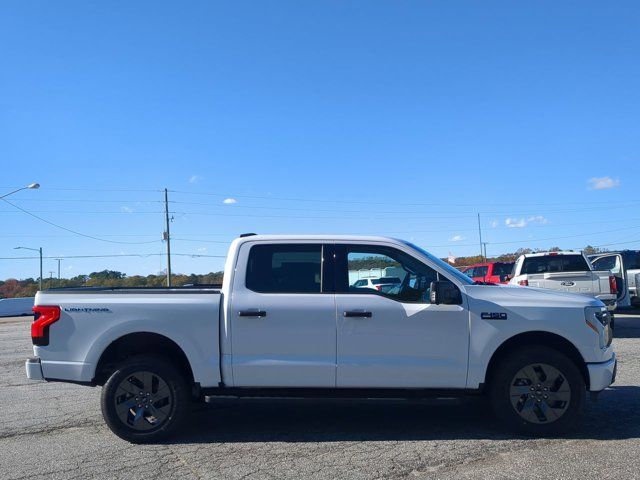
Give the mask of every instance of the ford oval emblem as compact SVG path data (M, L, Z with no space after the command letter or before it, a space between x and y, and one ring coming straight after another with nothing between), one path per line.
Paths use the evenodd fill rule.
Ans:
M561 282L561 285L564 286L570 287L575 285L575 282L571 281L565 281Z

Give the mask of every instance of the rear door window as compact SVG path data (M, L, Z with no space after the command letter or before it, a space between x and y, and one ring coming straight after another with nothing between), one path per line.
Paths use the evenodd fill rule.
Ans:
M480 266L475 268L474 275L476 277L484 277L487 275L488 271L488 266Z
M246 279L246 287L253 291L261 293L322 293L322 245L296 244L272 244L270 245L256 245L251 248L248 261Z

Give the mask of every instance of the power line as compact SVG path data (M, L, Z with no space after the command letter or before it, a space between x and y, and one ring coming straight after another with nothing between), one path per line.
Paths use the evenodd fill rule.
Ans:
M72 211L66 210L30 210L31 213L46 213L69 214L115 214L129 215L144 214L155 214L153 215L164 213L159 211L125 211L121 210L117 211L107 211L103 210L99 211L73 210ZM0 213L19 213L17 212L10 211L4 210L6 211L0 211Z
M140 199L120 199L116 200L100 199L91 198L91 199L82 198L60 199L36 198L20 198L19 202L38 202L47 203L56 202L79 203L77 202L86 203L127 203L131 204L146 203L164 203L158 200Z
M350 204L381 205L428 206L440 206L443 202L384 202L362 201L342 199L326 199L295 197L282 197L267 195L250 195L234 193L202 192L193 192L181 190L169 190L170 192L191 195L195 195L252 199L301 202L328 203ZM592 204L596 204L606 206L611 206L611 201L591 202L541 202L519 203L521 205L541 206L556 205L568 205L573 204L577 205ZM475 202L473 203L447 203L451 206L468 207L477 207L483 205L503 206L503 203L487 202L488 203ZM639 201L629 203L640 204Z
M358 213L397 214L414 214L419 215L424 213L457 214L462 213L458 211L431 210L423 211L410 210L412 211L384 210L362 210L346 209L337 207L332 209L283 207L258 205L222 205L218 203L196 202L170 201L170 203L178 205L187 205L206 206L215 208L234 209L246 209L267 210L315 212L334 213ZM501 211L488 211L482 209L481 213L502 216L525 216L540 213L541 209L514 212L509 210ZM583 211L588 211L607 210L611 208L610 204L584 208L553 210L543 210L542 213L557 213ZM457 206L450 204L444 205L440 203L432 206ZM633 205L640 204L640 202L630 202L624 205ZM514 208L507 204L504 208ZM411 206L411 204L403 204L403 206ZM381 205L388 205L390 204L377 203ZM463 207L468 208L470 204ZM460 208L464 205L458 205Z
M320 203L383 205L426 206L441 206L442 202L378 202L343 199L337 199L294 197L267 195L250 195L239 193L199 192L169 189L169 192L190 195L225 197L232 197L263 200L286 201ZM161 193L165 189L139 189L116 187L106 188L84 187L69 188L41 187L44 191L70 191L111 192L132 192ZM561 201L557 202L536 202L518 203L523 206L581 205L597 205L610 206L611 201L578 201L574 202ZM503 206L504 202L474 202L472 203L447 203L451 206L467 207L490 206ZM621 204L640 204L640 200L635 202L624 202ZM7 189L15 188L15 186L2 186L0 188ZM28 201L47 201L43 199L28 199ZM124 200L113 200L113 202L124 202ZM112 202L112 200L101 200L107 202ZM160 202L152 200L143 200L153 202ZM85 199L78 199L85 202Z
M24 213L43 222L55 227L66 231L82 237L89 238L95 240L109 243L124 244L146 244L160 242L160 240L147 241L141 242L127 242L114 240L110 240L97 237L79 232L60 225L56 224L20 207L3 198L1 200Z
M72 259L95 258L107 258L130 257L135 257L144 258L158 256L164 256L166 253L148 253L146 254L115 254L93 255L73 255L43 256L42 259ZM172 256L178 256L198 258L202 257L207 258L225 258L227 257L224 255L194 254L180 253L172 253ZM28 260L39 259L39 256L25 256L21 257L0 257L0 260Z
M155 192L155 193L164 191L161 189L136 189L116 187L110 188L83 187L70 188L68 187L63 188L47 186L43 187L39 187L43 190L60 191L83 191L94 192L98 191L105 192ZM5 189L10 189L16 187L0 186L0 188Z
M404 233L408 234L423 233L442 233L465 232L477 232L477 228L458 228L442 229L420 230L386 230L347 232L351 234L367 235L392 234ZM537 228L547 228L586 225L593 225L594 221L591 220L587 222L577 222L563 223L559 225L551 222L543 224L527 224L526 229ZM8 233L0 234L0 238L17 237L25 237L70 238L74 235L58 235L36 234L30 232L26 233ZM180 237L196 237L219 236L236 238L241 230L233 232L221 233L222 232L210 233L205 232L193 233L181 233ZM124 233L116 234L110 233L100 234L96 233L95 236L106 237L156 237L156 234L140 233ZM486 228L487 232L517 231L519 229L511 227L502 226L498 227ZM620 224L621 220L605 220L597 222L600 224ZM640 218L630 218L625 221L640 221Z

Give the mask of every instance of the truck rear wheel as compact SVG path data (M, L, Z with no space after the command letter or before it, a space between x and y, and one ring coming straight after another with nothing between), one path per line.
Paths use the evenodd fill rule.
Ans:
M530 346L511 353L500 362L490 379L489 393L496 416L510 427L529 435L541 436L558 434L576 427L583 416L586 400L586 389L584 380L579 370L573 361L561 352L545 346Z
M179 371L171 364L159 357L146 355L133 357L123 362L109 378L102 389L101 406L104 419L108 426L117 436L134 443L152 443L164 439L178 428L186 413L190 402L187 385Z

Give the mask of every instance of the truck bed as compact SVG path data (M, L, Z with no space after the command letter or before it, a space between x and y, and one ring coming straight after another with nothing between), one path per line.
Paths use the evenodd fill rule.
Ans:
M133 342L142 343L161 337L177 345L186 355L191 366L194 380L204 386L216 386L221 379L220 373L219 322L222 295L219 289L212 286L191 286L187 287L145 287L139 288L89 287L54 289L39 292L36 296L35 304L41 306L53 305L60 307L60 317L50 329L48 345L34 347L34 354L41 359L43 378L92 384L99 373L102 354L115 342L119 342L126 337Z

